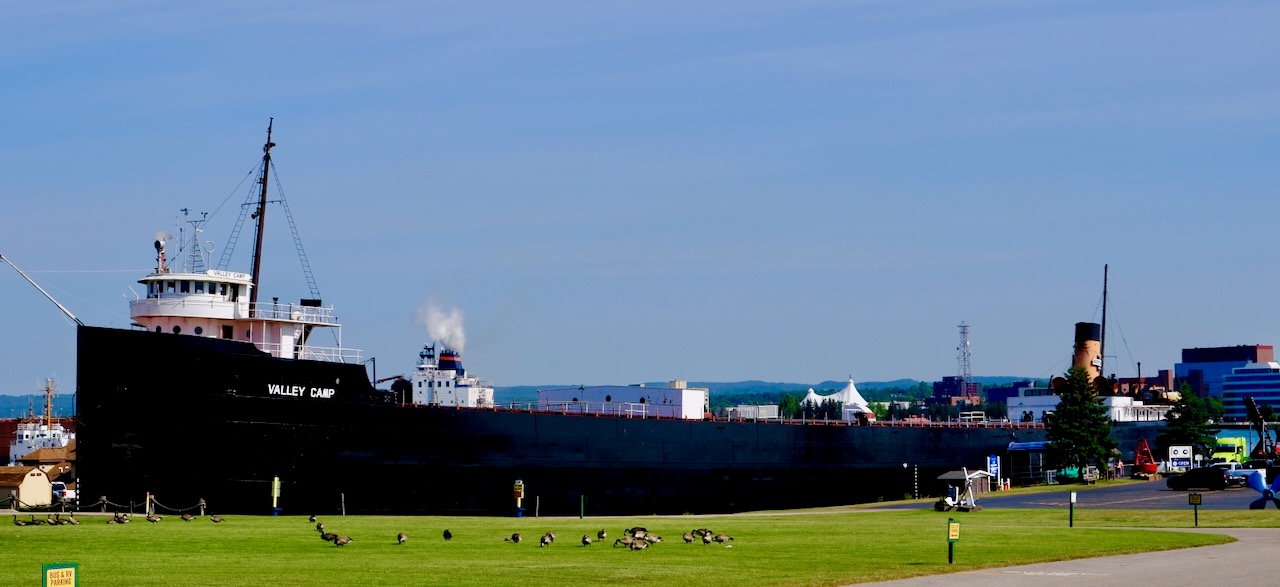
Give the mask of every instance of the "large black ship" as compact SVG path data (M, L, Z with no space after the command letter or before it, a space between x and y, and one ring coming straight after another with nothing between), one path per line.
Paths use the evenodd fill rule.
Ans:
M980 468L1012 442L1044 440L1044 429L1007 425L893 425L857 419L830 422L732 421L702 417L664 416L661 412L571 413L562 406L501 407L490 399L439 401L439 395L377 390L355 350L315 345L316 332L341 330L330 309L314 298L291 304L258 302L259 266L272 145L269 127L254 218L257 225L252 274L168 266L169 234L156 237L156 271L140 280L148 293L131 303L133 330L78 326L77 391L78 466L83 501L103 497L111 503L139 502L148 493L171 508L204 501L217 512L266 513L272 510L275 478L280 482L278 507L294 512L510 514L514 511L513 484L519 478L526 492L523 505L545 515L592 514L706 513L837 505L939 493L938 474L963 467Z

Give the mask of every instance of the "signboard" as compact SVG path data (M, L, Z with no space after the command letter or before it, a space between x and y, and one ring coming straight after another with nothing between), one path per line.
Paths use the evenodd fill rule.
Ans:
M1188 496L1188 504L1195 506L1202 505L1202 494L1198 493L1190 493Z
M989 455L987 463L987 471L992 474L994 479L998 482L1001 478L1000 473L1000 460L998 455Z
M1191 446L1183 445L1178 446L1169 446L1169 453L1170 467L1177 469L1187 469L1191 467L1193 451Z
M49 563L42 565L43 569L43 587L78 587L78 563Z
M954 542L958 541L960 534L960 524L958 520L949 517L948 524L948 542Z
M523 498L524 494L524 486L523 481L519 479L515 481L514 488L514 496L517 500Z

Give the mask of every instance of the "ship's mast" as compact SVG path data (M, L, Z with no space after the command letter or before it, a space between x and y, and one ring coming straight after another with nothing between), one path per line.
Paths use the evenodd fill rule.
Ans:
M1102 304L1102 318L1099 354L1099 373L1103 378L1107 378L1105 367L1105 352L1106 314L1108 291L1107 293L1108 270L1108 264L1104 264L1104 284Z
M273 121L273 116L269 121L267 140L263 148L264 152L262 174L259 180L261 187L258 207L254 215L256 222L256 236L252 268L252 289L250 295L250 317L254 316L260 287L260 270L264 232L264 223L268 191L270 158L270 149L275 145L271 140Z

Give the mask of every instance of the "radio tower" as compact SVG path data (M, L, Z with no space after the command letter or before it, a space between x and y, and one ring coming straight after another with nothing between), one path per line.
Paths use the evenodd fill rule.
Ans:
M975 394L971 384L972 375L970 359L970 351L969 326L963 322L958 326L960 335L960 343L957 349L958 373L960 388L960 392L963 397L967 397Z

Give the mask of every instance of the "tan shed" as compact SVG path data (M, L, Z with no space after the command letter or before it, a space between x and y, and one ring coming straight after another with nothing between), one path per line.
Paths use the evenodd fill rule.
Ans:
M52 503L52 484L46 473L38 467L28 466L18 466L14 467L0 467L0 502L7 502L11 496L15 496L18 501L17 506L44 506Z

